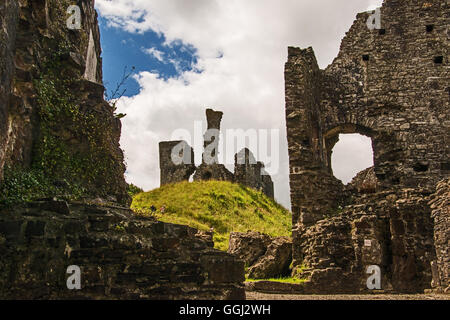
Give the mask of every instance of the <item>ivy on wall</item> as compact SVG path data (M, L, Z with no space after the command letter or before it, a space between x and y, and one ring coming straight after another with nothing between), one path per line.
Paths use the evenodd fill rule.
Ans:
M32 168L5 168L4 181L0 187L0 204L11 204L51 196L62 196L72 199L78 199L84 197L107 195L98 186L112 182L117 171L117 160L113 158L110 142L111 129L101 113L86 106L82 98L77 96L82 80L81 72L66 61L72 48L65 41L61 41L56 44L56 48L43 60L39 77L33 81L37 98L37 113L39 120L38 133L34 143Z
M25 11L22 19L27 21L34 32L24 34L30 42L31 47L22 53L18 51L16 55L22 55L31 61L31 80L26 80L26 88L32 88L33 94L28 97L28 91L23 98L31 102L32 108L33 147L30 163L18 165L17 163L4 168L4 179L0 184L0 205L10 205L15 203L57 196L73 199L116 196L118 201L128 205L129 200L123 175L124 171L123 156L117 141L120 134L119 116L114 114L114 108L105 101L100 87L83 79L84 70L83 57L87 51L89 31L95 28L88 13L83 13L82 30L70 30L66 28L67 8L74 2L70 0L48 0L46 7L39 2L30 3L31 11Z

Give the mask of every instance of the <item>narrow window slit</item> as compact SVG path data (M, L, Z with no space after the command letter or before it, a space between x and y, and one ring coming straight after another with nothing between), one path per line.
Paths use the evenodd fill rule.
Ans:
M422 163L418 162L420 163L416 163L413 167L413 170L416 172L427 172L429 168L430 167L426 164Z
M434 58L434 63L438 64L442 64L443 62L443 56L438 56Z

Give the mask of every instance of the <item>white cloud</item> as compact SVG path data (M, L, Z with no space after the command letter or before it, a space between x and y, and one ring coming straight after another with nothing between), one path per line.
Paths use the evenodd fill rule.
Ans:
M164 62L164 54L162 51L158 50L155 48L142 48L142 51L147 54L157 59L158 61L163 62Z
M153 73L143 72L137 77L142 90L138 95L119 101L119 111L128 114L123 120L122 146L125 150L128 167L127 179L147 189L159 187L158 141L169 140L173 131L182 127L192 131L195 120L205 121L205 108L211 107L224 112L222 129L280 129L281 171L274 176L276 197L282 204L289 206L288 163L284 109L284 64L287 58L287 46L313 47L321 67L326 67L338 53L340 41L355 19L356 13L361 12L374 5L381 5L381 0L233 0L97 0L96 5L101 15L107 18L110 25L122 28L130 32L143 32L151 30L164 34L169 46L174 40L189 44L197 49L198 61L197 68L204 72L185 72L178 78L165 81ZM201 154L201 150L196 150L197 159ZM256 155L259 160L266 160Z

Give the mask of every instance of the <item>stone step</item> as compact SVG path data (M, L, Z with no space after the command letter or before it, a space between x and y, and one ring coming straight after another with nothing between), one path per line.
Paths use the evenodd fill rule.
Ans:
M259 281L245 282L245 291L252 291L264 293L283 294L302 294L306 293L305 290L308 282L306 281L303 283L296 284L280 282L272 281L266 281L263 280Z

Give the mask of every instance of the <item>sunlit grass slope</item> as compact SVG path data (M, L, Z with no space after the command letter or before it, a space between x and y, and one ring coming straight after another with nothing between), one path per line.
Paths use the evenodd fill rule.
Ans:
M170 223L187 225L194 228L207 231L214 227L214 237L215 247L222 250L227 250L230 232L238 232L257 231L274 236L291 236L291 215L289 211L262 193L248 187L228 182L214 181L190 182L167 185L149 192L137 194L133 197L132 209L139 213L150 214L152 205L158 209L156 216L161 221ZM165 205L165 212L161 215L159 209Z

